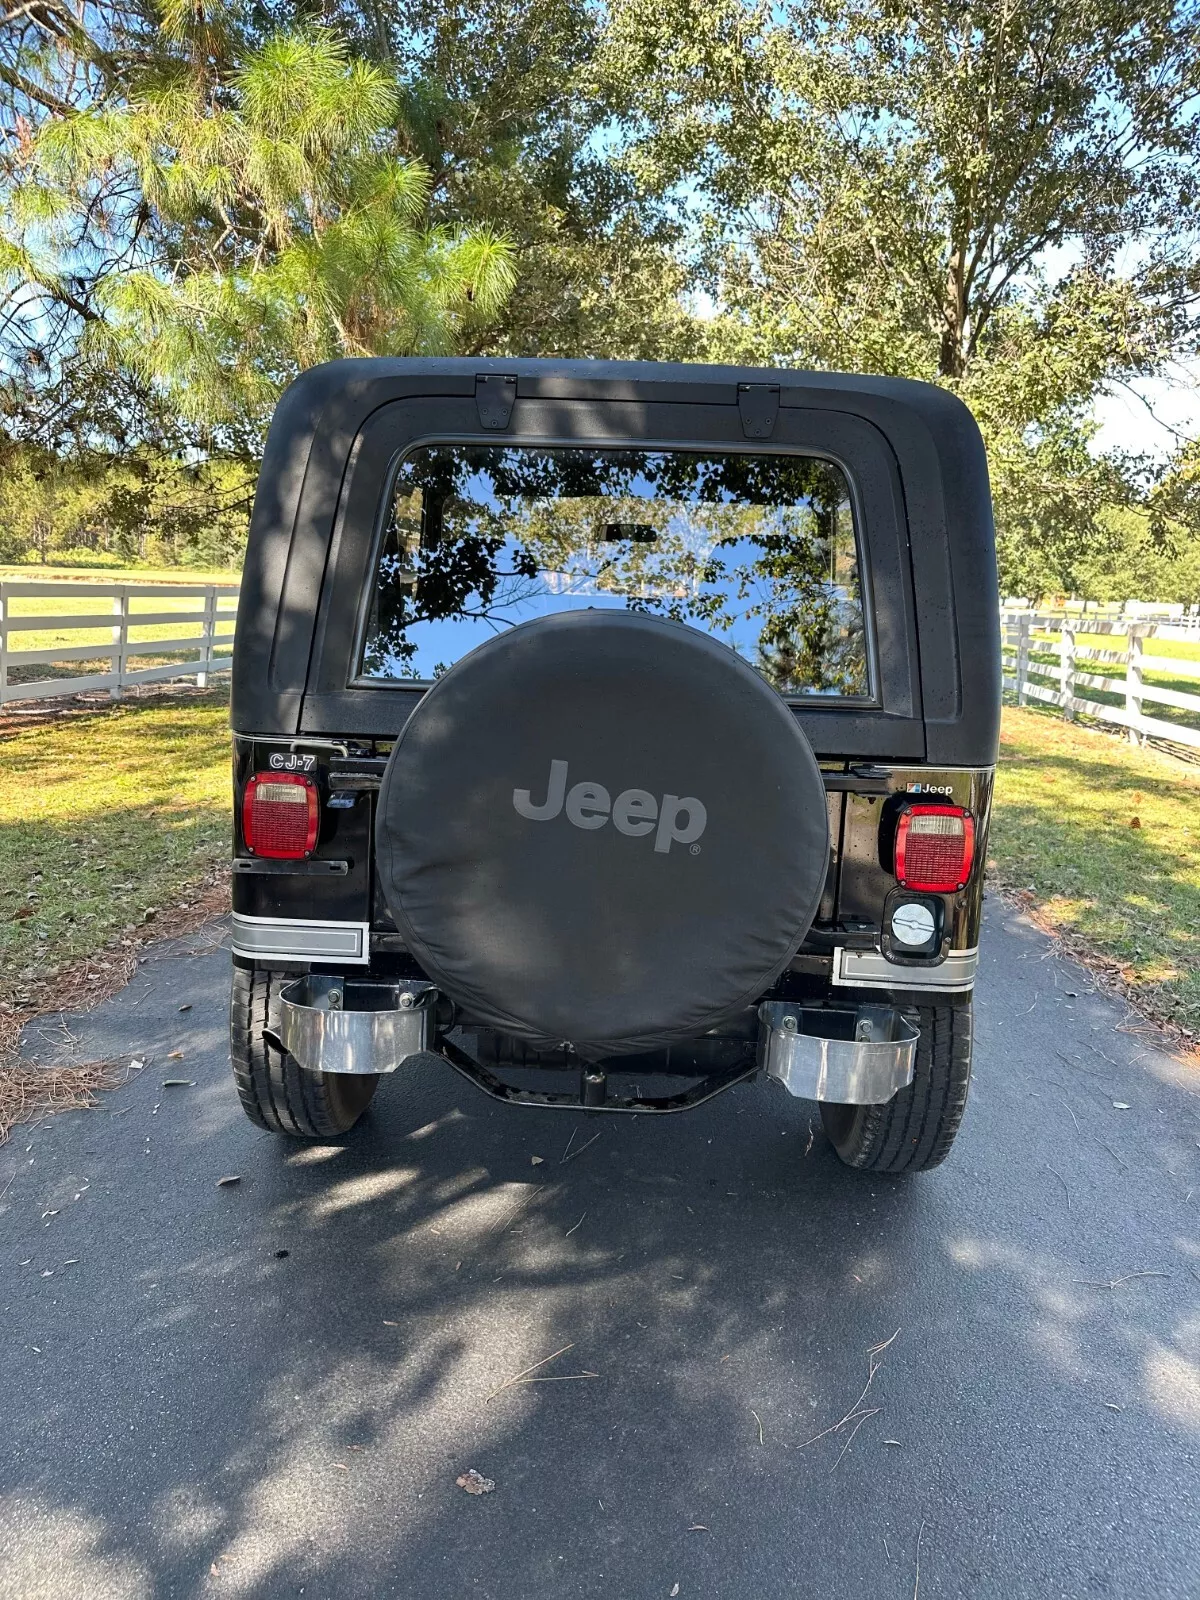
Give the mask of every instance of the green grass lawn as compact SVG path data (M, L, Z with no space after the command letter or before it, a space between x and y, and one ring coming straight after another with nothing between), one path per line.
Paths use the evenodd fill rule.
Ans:
M230 744L227 696L219 695L123 704L92 716L64 718L0 737L0 790L6 798L0 821L0 1000L20 992L27 982L77 958L94 955L146 921L147 914L177 902L228 855L230 828Z
M239 584L241 575L237 569L131 565L101 558L85 562L71 562L60 564L20 563L0 566L0 580L39 582L67 580L82 583L153 583L170 585L215 583Z
M1147 1015L1200 1032L1200 770L1152 750L1138 748L1111 734L1079 728L1054 715L1006 707L989 853L995 879L1006 887L1031 890L1044 921L1082 947L1118 963L1132 999Z
M227 698L217 695L127 703L95 714L53 721L0 738L0 790L7 800L0 823L0 1000L75 958L94 955L145 923L146 913L176 903L229 855L230 757ZM989 855L993 883L1031 891L1043 919L1077 945L1119 964L1132 999L1149 1015L1200 1032L1200 769L1035 711L1007 708Z

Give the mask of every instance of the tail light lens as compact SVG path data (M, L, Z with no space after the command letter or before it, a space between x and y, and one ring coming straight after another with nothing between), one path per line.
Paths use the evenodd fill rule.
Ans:
M975 826L971 813L959 807L927 804L915 804L906 807L899 819L895 842L895 875L903 888L931 892L951 892L965 887L974 858Z
M268 859L299 859L310 855L316 843L319 824L319 798L313 779L296 774L256 774L248 780L242 799L242 831L245 844L252 853Z

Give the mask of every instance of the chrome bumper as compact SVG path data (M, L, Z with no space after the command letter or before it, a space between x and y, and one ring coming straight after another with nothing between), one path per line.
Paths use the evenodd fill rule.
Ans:
M758 1067L798 1098L846 1104L882 1104L912 1081L918 1032L894 1007L867 1004L845 1009L806 1008L783 1002L765 1002L759 1006ZM435 1011L440 992L432 984L412 981L379 982L326 974L312 974L285 985L280 996L279 1042L301 1067L314 1072L367 1075L393 1072L411 1058L438 1047Z
M337 976L312 974L288 984L280 993L280 1041L301 1067L313 1071L343 1074L376 1074L394 1071L407 1060L432 1046L437 989L430 984L415 982L370 982Z
M919 1031L893 1007L870 1005L844 1010L809 1009L783 1002L765 1002L759 1006L759 1066L798 1098L842 1104L883 1104L912 1081Z

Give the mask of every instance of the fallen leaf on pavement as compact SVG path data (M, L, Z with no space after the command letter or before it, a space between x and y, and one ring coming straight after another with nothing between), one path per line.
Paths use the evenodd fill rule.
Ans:
M176 1050L169 1053L167 1059L182 1059L184 1054L184 1050Z
M241 1175L227 1175L220 1178L217 1182L217 1187L231 1186L241 1183Z
M181 1078L170 1078L163 1081L162 1087L171 1087L194 1086L195 1080L185 1080Z
M456 1485L469 1494L480 1495L491 1492L495 1489L495 1482L489 1478L485 1478L476 1469L470 1468L456 1479Z
M538 1165L543 1164L544 1158L534 1154L531 1158L531 1165Z
M1112 1104L1114 1109L1120 1109L1122 1110L1131 1109L1131 1107L1128 1103L1115 1101Z

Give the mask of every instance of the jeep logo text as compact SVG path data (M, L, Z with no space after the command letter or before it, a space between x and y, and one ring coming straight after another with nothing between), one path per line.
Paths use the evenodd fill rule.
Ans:
M568 762L561 760L551 760L545 800L535 805L528 789L513 790L513 806L521 816L533 821L551 821L564 812L571 825L583 830L601 829L609 820L618 832L632 838L654 833L654 852L666 854L674 843L693 845L703 834L707 821L706 809L698 798L663 794L661 801L643 789L629 788L612 799L607 789L599 783L584 781L567 788Z

